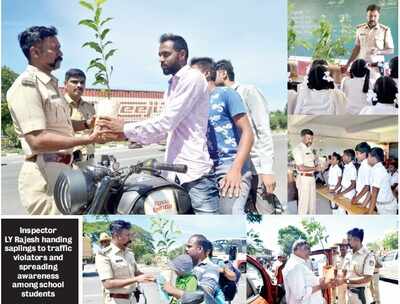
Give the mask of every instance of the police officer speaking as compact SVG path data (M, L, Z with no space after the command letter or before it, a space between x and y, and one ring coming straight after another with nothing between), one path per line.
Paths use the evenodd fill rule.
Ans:
M95 259L96 267L101 281L105 290L105 304L126 304L137 303L133 293L137 287L137 283L150 282L155 280L154 276L149 274L144 274L138 269L134 255L128 247L131 242L131 234L130 232L131 224L122 220L116 220L110 224L110 232L112 236L111 245L99 251Z
M355 44L351 56L344 67L346 71L354 60L358 58L364 59L372 67L380 67L381 75L383 71L384 55L388 55L394 53L394 45L392 35L389 27L379 23L380 11L380 6L373 4L367 7L367 22L357 26ZM374 79L378 78L380 74L376 73L372 78Z
M347 288L348 304L371 304L371 296L369 288L370 283L374 274L375 262L374 254L368 251L363 245L364 232L363 229L354 228L348 232L349 240L351 251L347 253L343 267L346 271L345 283L347 284Z
M84 130L88 127L86 121L71 121L69 116L70 110L66 101L60 92L58 86L58 80L50 73L55 69L59 68L63 54L60 49L60 43L56 37L57 31L55 27L33 26L18 35L20 46L29 63L26 69L16 80L7 93L7 100L15 129L20 141L25 155L25 159L19 175L18 186L21 202L28 212L35 215L60 214L53 200L54 185L59 174L63 169L70 168L72 160L72 148L76 146L104 142L95 130L92 134L74 138L74 131Z
M296 178L296 185L298 192L298 214L316 214L316 184L314 176L314 171L320 171L320 167L315 165L315 156L312 150L311 146L313 142L313 132L309 129L303 129L300 133L302 140L293 150L293 154L298 174Z

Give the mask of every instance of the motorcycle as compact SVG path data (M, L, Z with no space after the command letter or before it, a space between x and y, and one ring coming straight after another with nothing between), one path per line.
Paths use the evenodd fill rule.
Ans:
M68 169L60 173L55 185L54 195L55 203L62 214L76 215L89 214L186 214L193 214L191 203L189 195L180 185L161 176L162 171L187 173L187 165L159 163L156 159L152 159L129 166L121 168L114 156L110 155L101 155L101 161L96 165L87 167L81 170Z

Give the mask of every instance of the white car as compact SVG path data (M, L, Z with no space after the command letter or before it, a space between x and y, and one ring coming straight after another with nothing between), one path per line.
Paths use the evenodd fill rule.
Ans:
M380 269L379 273L381 278L392 280L398 282L399 274L398 254L398 250L391 250L393 251L389 251L387 255L385 255L382 259L382 263L383 267L381 268Z

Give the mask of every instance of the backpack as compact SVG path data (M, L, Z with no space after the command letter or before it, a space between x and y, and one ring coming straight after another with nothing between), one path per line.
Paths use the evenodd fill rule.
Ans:
M227 267L236 274L236 279L237 280L233 281L227 279L224 274L220 274L219 279L219 284L220 288L224 295L226 301L232 301L234 298L237 292L237 284L239 280L241 275L240 271L229 262L225 262L228 264Z

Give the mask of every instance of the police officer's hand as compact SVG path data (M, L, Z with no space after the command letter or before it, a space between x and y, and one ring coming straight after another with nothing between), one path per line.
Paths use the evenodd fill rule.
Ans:
M101 130L103 131L100 131L101 136L106 142L115 141L121 141L126 139L124 133L118 133L110 132L105 130Z
M379 50L376 48L374 47L369 50L370 55L377 55Z
M222 197L228 196L230 198L234 197L239 197L241 189L241 170L235 168L231 168L224 177L219 183L220 189L220 193Z
M347 73L349 66L349 64L344 64L346 65L343 65L339 68L341 68L341 73L343 74Z
M263 183L266 189L267 193L273 193L276 187L276 183L275 176L272 174L261 174L260 176Z
M124 125L124 120L121 118L114 118L112 117L100 116L97 121L96 126L98 126L103 130L109 131L115 133L123 133Z
M86 123L89 128L90 129L94 129L96 120L96 116L95 115L93 116L89 119L86 122Z
M91 134L89 136L89 141L90 139L91 143L103 144L107 141L101 136L100 131L98 128L95 128Z
M135 276L135 281L139 283L150 282L154 282L155 280L155 279L154 275L148 274L140 274L142 275Z

